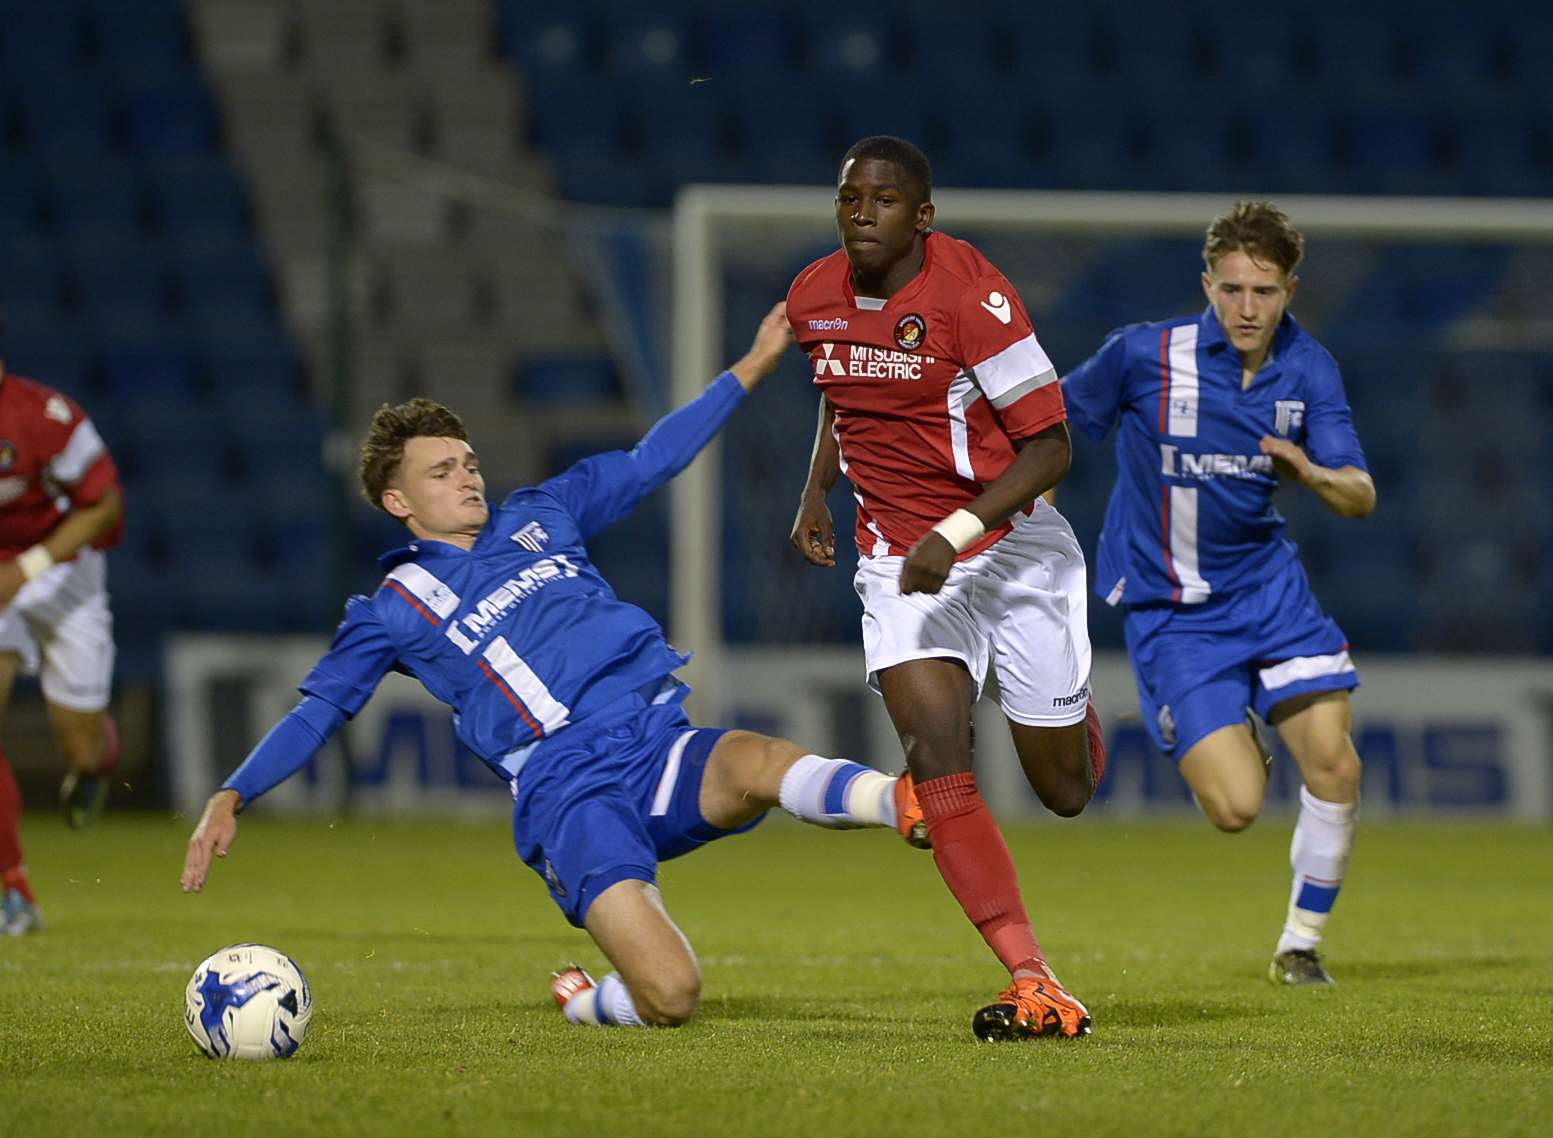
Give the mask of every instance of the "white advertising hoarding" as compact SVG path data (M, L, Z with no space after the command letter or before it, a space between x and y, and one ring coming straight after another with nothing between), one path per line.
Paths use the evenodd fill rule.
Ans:
M1553 663L1537 659L1357 658L1363 684L1354 698L1354 740L1365 765L1363 789L1366 815L1473 815L1532 822L1553 819ZM313 763L265 797L266 808L291 812L504 812L510 805L507 788L458 742L449 711L408 678L392 674L346 732L344 744L327 747ZM294 686L328 645L324 638L196 635L173 639L167 656L169 752L175 806L195 812L238 760L298 698ZM731 712L719 726L741 726L790 737L817 751L899 769L901 751L880 700L864 691L861 653L841 650L729 651L723 662ZM1097 654L1093 688L1108 732L1109 771L1088 813L1098 816L1193 810L1172 762L1152 749L1140 719L1128 661L1119 654ZM996 703L984 698L976 710L978 779L995 811L1009 819L1043 815L1024 781ZM1272 765L1269 806L1291 808L1299 781L1291 763L1281 754Z

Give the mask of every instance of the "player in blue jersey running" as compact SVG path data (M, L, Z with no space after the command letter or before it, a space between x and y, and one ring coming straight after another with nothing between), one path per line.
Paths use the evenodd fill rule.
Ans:
M360 710L388 670L404 671L453 708L459 737L513 789L513 837L520 857L542 878L570 923L586 929L618 970L596 984L576 966L557 974L552 991L572 1022L627 1025L682 1023L692 1015L701 993L698 964L688 942L666 912L654 883L657 863L752 826L775 805L821 827L895 826L910 840L925 831L909 783L854 763L817 756L790 742L741 731L693 728L681 705L689 689L671 674L689 659L669 646L653 618L617 597L589 560L585 543L689 463L792 343L781 304L764 319L750 351L689 404L661 419L632 451L594 455L538 486L517 490L493 510L486 499L477 457L456 414L426 399L378 409L362 451L361 482L368 499L405 525L415 540L381 559L388 575L372 597L351 597L331 648L299 684L303 699L266 736L209 802L190 840L181 882L185 892L203 888L213 856L225 856L236 833L236 812L306 764L330 735Z
M1098 441L1116 426L1119 476L1107 510L1097 555L1096 592L1125 611L1125 633L1147 728L1159 749L1173 756L1203 811L1220 830L1238 832L1254 822L1263 804L1267 766L1247 709L1276 727L1305 782L1292 845L1293 889L1269 974L1276 983L1331 985L1316 949L1348 864L1356 824L1361 765L1351 740L1349 692L1359 684L1345 635L1318 605L1271 498L1281 478L1304 486L1341 517L1370 515L1377 499L1334 360L1289 314L1305 243L1286 215L1267 202L1241 201L1207 229L1202 282L1210 307L1200 316L1122 327L1062 382L1070 420Z

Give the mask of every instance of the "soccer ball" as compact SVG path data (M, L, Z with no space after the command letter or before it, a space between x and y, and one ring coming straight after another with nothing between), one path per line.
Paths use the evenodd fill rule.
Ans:
M185 992L185 1023L190 1034L203 1053L216 1058L259 1060L290 1057L305 1039L313 1010L310 988L299 967L288 956L269 946L247 943L225 947L198 965Z

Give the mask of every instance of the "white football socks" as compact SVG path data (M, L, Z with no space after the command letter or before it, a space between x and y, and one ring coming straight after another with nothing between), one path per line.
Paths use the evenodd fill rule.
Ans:
M617 973L610 973L599 980L596 986L579 992L568 1001L563 1010L566 1018L572 1023L587 1025L646 1026L635 1006L628 989Z
M1291 845L1293 881L1286 922L1275 951L1310 950L1318 944L1342 883L1354 842L1358 813L1358 803L1339 804L1318 799L1302 786L1300 792L1301 805Z
M797 759L783 778L779 795L781 807L800 820L828 828L853 828L865 826L894 826L896 822L894 795L895 778L851 761L829 759L810 754Z

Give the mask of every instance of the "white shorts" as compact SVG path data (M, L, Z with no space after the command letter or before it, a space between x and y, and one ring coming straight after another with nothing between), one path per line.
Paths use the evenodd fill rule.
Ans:
M19 654L25 674L40 674L43 694L50 703L78 711L104 710L109 701L115 650L106 587L106 559L101 551L87 548L71 561L60 563L22 586L12 603L0 610L0 651Z
M898 581L905 557L893 555L860 558L854 582L864 607L862 626L869 686L879 692L878 673L892 666L918 658L953 658L968 668L979 700L990 662L995 663L1000 705L1007 718L1022 724L1047 727L1065 726L1085 719L1092 659L1087 627L1087 583L1084 557L1067 519L1040 499L1032 516L1017 514L1013 530L992 547L954 566L939 593L900 595Z

